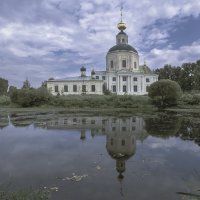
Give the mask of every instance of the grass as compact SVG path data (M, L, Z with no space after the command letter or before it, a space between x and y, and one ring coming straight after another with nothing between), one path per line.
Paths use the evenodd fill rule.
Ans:
M0 113L17 113L21 112L26 113L55 113L59 112L72 113L80 113L82 112L87 113L100 114L115 115L125 113L152 113L158 110L151 104L147 96L130 96L126 95L122 96L110 95L106 96L90 95L81 96L71 95L67 96L54 97L46 104L41 106L33 107L28 107L24 108L14 104L11 104L7 106L0 106Z
M11 191L8 192L4 191L0 191L0 200L49 200L50 198L50 192L47 190L34 190L28 189L30 190Z
M150 100L148 96L139 96L123 95L119 96L115 95L71 95L67 96L52 97L46 104L40 106L30 107L23 108L15 104L10 103L5 103L6 98L6 102L9 102L9 99L4 97L0 98L0 102L4 102L4 103L0 104L0 118L3 113L13 112L42 113L55 112L77 113L83 112L86 113L104 114L111 115L117 115L120 113L143 113L152 114L159 110L153 105L152 105ZM190 105L181 101L180 101L178 105L174 107L166 108L165 111L176 113L185 114L189 113L190 114L200 114L200 105Z

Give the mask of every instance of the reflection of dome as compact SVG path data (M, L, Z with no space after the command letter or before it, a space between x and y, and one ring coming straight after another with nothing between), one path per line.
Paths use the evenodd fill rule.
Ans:
M118 179L121 183L124 177L121 173L118 175Z
M119 133L115 134L108 134L107 137L107 142L106 147L109 154L113 159L127 160L128 159L132 156L134 155L135 151L135 142L136 142L133 134L127 133Z
M112 158L116 160L116 169L119 174L118 179L122 181L123 177L122 173L125 172L126 168L125 163L130 157L134 155L136 146L136 141L133 133L129 132L119 133L113 132L115 133L108 133L107 135L106 148L108 152L108 153Z
M83 142L86 138L86 133L84 129L82 129L81 132L80 138Z

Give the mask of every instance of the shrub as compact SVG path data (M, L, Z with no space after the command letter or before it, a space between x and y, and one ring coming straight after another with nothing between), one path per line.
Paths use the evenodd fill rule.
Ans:
M200 94L193 94L185 93L187 94L183 94L181 98L181 101L186 104L193 105L195 105L200 104Z
M0 97L0 105L9 105L11 102L10 97L9 97L5 95L1 96Z
M23 107L39 106L46 103L50 100L51 96L45 88L41 88L37 89L27 89L13 90L10 96L12 102L17 104Z
M176 105L177 105L177 102L180 97L182 92L180 87L178 83L177 82L165 79L163 79L152 84L149 88L149 92L148 94L151 99L152 99L152 103L156 105L158 107L162 107L162 108L171 106Z
M106 89L104 92L104 95L111 95L112 94L111 91Z

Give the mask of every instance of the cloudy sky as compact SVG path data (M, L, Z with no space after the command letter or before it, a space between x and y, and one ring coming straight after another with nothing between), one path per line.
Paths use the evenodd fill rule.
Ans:
M41 0L0 0L0 76L9 80L10 84L20 87L25 79L28 78L33 86L39 86L41 82L51 77L58 78L63 78L69 76L79 75L79 70L82 65L86 66L88 74L93 67L96 70L105 70L105 57L108 49L115 45L115 36L118 31L116 26L120 19L120 6L122 1L124 6L124 14L123 19L127 23L128 27L126 31L129 36L129 43L137 49L140 55L140 63L142 64L146 58L147 63L152 69L161 67L165 64L179 65L184 62L191 62L200 59L200 0L141 0L139 1L133 0Z

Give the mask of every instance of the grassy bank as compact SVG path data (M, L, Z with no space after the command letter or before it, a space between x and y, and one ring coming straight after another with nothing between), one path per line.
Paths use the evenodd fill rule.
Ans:
M145 96L130 96L126 95L122 96L111 95L107 96L96 96L98 95L90 96L86 95L84 96L65 96L53 97L46 103L40 106L30 107L22 107L16 104L2 105L0 107L0 112L66 112L73 113L80 112L97 113L101 114L106 113L112 113L114 114L118 113L147 112L154 112L158 109L150 103L149 97Z
M159 110L154 106L152 104L148 96L133 96L125 95L121 96L113 95L105 95L101 96L95 95L85 95L81 96L72 95L68 96L64 96L52 97L49 101L44 104L40 106L28 107L22 107L18 105L11 103L9 97L2 96L2 101L0 96L0 116L7 112L12 112L43 113L61 112L70 113L83 113L115 115L126 113L131 113L138 114L142 113L153 114ZM190 114L194 113L195 114L200 114L200 104L194 105L188 104L188 100L183 100L185 101L180 101L178 105L174 107L166 108L165 111L178 113L183 114L189 113Z

